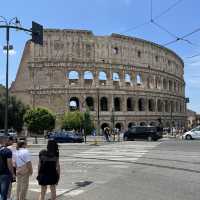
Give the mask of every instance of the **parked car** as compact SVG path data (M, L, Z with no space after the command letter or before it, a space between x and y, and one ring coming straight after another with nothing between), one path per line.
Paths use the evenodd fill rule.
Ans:
M158 127L150 126L132 126L129 130L124 133L123 137L124 141L139 139L147 139L149 141L153 141L151 140L155 141L161 138L162 138L162 128Z
M82 143L84 141L83 137L79 134L74 132L66 131L58 131L56 132L52 132L48 134L47 138L50 139L54 139L56 142L61 143L66 143L64 142L71 143Z
M8 129L8 135L13 137L15 140L17 137L17 132L16 132L12 129ZM5 130L3 129L0 130L0 135L4 135L5 134Z
M200 126L196 126L198 127L191 129L191 130L184 133L182 137L183 137L183 139L191 140L192 139L200 139Z

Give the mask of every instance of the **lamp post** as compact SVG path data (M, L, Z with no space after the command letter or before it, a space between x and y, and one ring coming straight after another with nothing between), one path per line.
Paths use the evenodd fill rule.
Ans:
M100 102L99 91L99 87L97 87L97 134L99 137L100 133L100 105L99 100Z
M10 29L21 30L32 33L32 41L38 44L42 45L43 43L43 27L40 25L34 22L32 22L32 29L28 29L22 28L20 22L17 17L12 18L11 20L7 20L5 17L1 16L0 17L0 24L4 24L2 25L0 25L0 28L5 28L6 32L6 44L3 49L6 50L6 94L5 113L5 125L4 123L5 129L5 135L8 135L8 101L9 93L8 86L9 68L9 50L13 49L13 45L9 45L10 33Z

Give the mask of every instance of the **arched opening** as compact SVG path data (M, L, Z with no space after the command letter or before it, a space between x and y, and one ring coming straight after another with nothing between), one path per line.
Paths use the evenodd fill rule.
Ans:
M130 97L128 98L127 99L127 111L134 111L134 107L132 98Z
M120 81L119 73L115 72L114 72L112 77L113 81Z
M98 75L100 85L106 85L107 78L107 74L103 71L100 71L99 73L99 77Z
M123 127L121 123L116 123L115 128L116 128L120 131L121 131Z
M149 99L148 102L148 107L150 112L154 112L155 110L155 103L153 99Z
M87 97L86 100L86 104L87 108L91 111L94 111L94 101L92 97Z
M153 121L148 124L151 126L156 126L157 124L157 123Z
M170 102L171 106L171 112L175 112L175 110L174 107L175 109L174 102L173 101Z
M167 89L167 83L166 79L163 79L163 89L167 90L165 89Z
M163 112L163 102L159 99L157 102L157 111L159 112Z
M121 106L120 103L121 105L120 98L119 97L115 97L114 100L114 110L116 111L120 111L121 110Z
M136 122L131 122L128 124L128 128L131 128L132 126L136 126Z
M76 71L70 71L68 75L69 80L69 84L72 85L74 85L78 83L79 77L79 73Z
M136 77L136 84L139 86L143 85L142 84L142 78L141 74L137 74Z
M140 98L138 101L138 111L145 111L145 102L144 98Z
M89 71L85 71L84 74L84 83L87 84L91 85L93 81L94 77L93 78L93 73Z
M109 127L109 124L108 123L104 123L101 125L101 129L104 130L104 128Z
M147 123L145 122L140 122L140 126L147 126Z
M169 80L169 91L172 91L172 82L173 81Z
M154 78L150 76L149 79L149 88L153 89L154 87Z
M125 75L125 82L127 86L130 86L131 84L131 77L127 72Z
M69 106L70 110L70 111L74 111L79 110L79 99L77 97L74 97L70 98Z
M169 112L169 105L167 100L165 100L165 112Z
M100 100L100 105L101 111L108 111L108 102L106 97L102 97Z

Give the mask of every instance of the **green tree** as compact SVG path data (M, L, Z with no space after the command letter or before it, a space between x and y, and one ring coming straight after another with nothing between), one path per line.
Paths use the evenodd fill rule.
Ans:
M79 111L75 111L73 112L66 112L63 117L61 121L61 128L67 130L73 130L71 129L80 130L82 128L83 120L83 113Z
M23 117L28 107L15 97L10 95L8 101L8 128L12 128L19 132L22 130L23 124ZM5 87L1 85L0 86L0 129L4 129L5 111L5 106L6 102L5 97Z
M31 133L43 135L45 130L47 131L51 131L55 126L55 116L50 111L45 108L32 108L34 109L30 109L25 113L24 117L24 121L28 129Z
M85 134L90 134L93 128L94 128L89 111L84 112L76 111L74 112L66 112L61 121L61 128L65 129L66 130L73 130L71 129L79 130L83 128L84 128L85 132Z
M87 135L91 134L92 130L94 129L94 125L92 120L91 117L90 112L87 110L88 111L84 112L83 123L84 133Z

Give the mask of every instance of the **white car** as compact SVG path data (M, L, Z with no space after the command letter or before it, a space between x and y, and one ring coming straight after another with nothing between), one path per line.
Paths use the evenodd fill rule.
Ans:
M192 139L200 139L200 126L195 127L197 128L192 129L189 131L185 133L184 132L183 139L191 140Z

